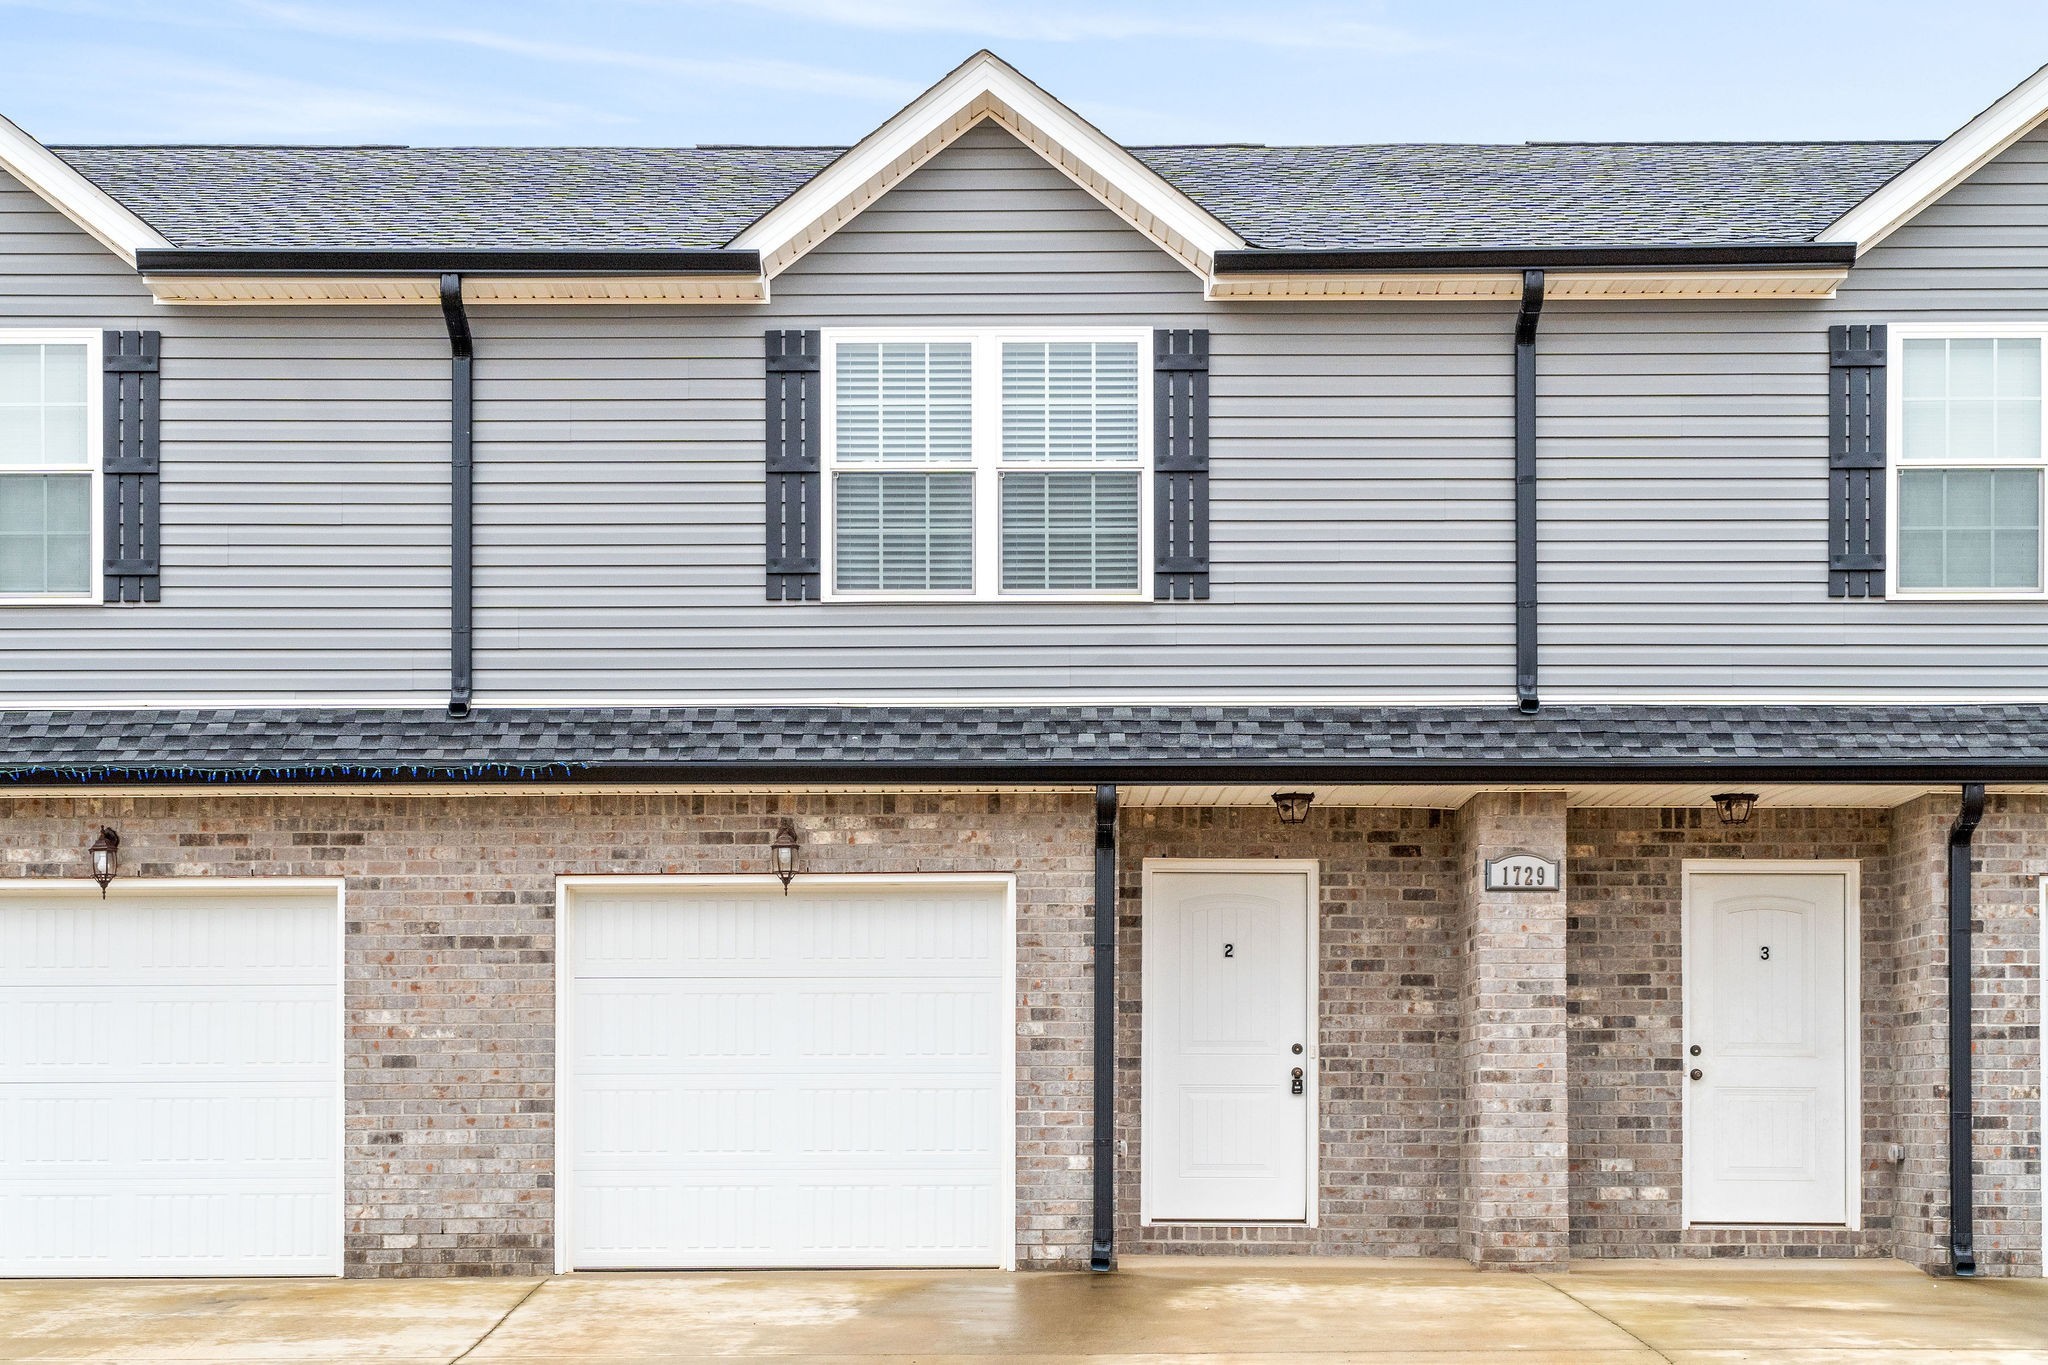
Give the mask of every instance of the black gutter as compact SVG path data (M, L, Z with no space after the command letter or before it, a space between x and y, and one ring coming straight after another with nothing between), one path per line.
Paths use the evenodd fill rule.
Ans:
M403 761L368 761L352 756L244 763L113 763L67 762L0 766L0 783L15 790L71 788L100 782L181 784L289 782L299 784L389 782L395 785L468 779L513 790L539 782L715 784L871 783L1003 786L1210 783L1450 784L1461 785L1686 782L1823 782L1832 784L1993 782L2048 783L2048 761L1835 762L1824 759L1615 763L1468 759L1444 764L1279 758L1269 760L936 762L869 760L704 762L581 760L550 757L507 758L487 756L421 756Z
M1948 837L1948 988L1949 1200L1951 1269L1956 1276L1969 1277L1976 1273L1974 1254L1974 1208L1972 1128L1973 1093L1971 1059L1973 1027L1972 1004L1973 913L1972 902L1972 840L1983 814L1985 795L1982 782L1963 783L1960 809Z
M1091 1270L1106 1273L1114 1268L1115 1154L1114 1074L1116 1006L1117 788L1106 784L1095 788L1096 824L1094 878L1093 1192Z
M172 248L138 250L136 263L139 273L159 275L383 275L402 274L567 275L760 274L761 258L757 251L719 248L647 250L354 249Z
M449 272L440 276L439 293L451 351L450 404L450 671L448 712L453 717L469 715L472 692L473 455L473 341L462 297L462 275Z
M1515 640L1517 705L1523 713L1538 711L1538 577L1536 337L1545 294L1545 275L1541 269L1525 270L1521 302L1516 320L1513 376L1515 512Z
M1850 243L1795 243L1706 246L1576 247L1385 248L1344 250L1251 248L1215 252L1215 274L1423 271L1631 270L1719 268L1848 267L1856 262L1856 246Z

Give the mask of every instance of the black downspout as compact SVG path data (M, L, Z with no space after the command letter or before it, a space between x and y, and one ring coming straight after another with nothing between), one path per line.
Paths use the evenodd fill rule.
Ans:
M1975 1275L1972 1127L1972 959L1973 955L1972 840L1983 814L1985 795L1982 783L1964 783L1961 789L1961 806L1948 838L1948 1039L1950 1255L1953 1274L1966 1277Z
M1537 467L1536 336L1545 293L1545 272L1531 269L1523 271L1523 292L1515 326L1514 387L1515 517L1515 644L1517 705L1523 713L1534 713L1540 706L1538 691L1537 542Z
M1117 789L1113 784L1096 787L1095 885L1094 890L1094 1041L1093 1232L1091 1270L1106 1273L1114 1268L1115 1148L1114 1077L1116 1011L1116 841Z
M453 717L469 715L472 691L473 448L473 342L462 298L462 275L448 272L440 276L439 293L450 344L451 362L450 434L450 675L448 712Z

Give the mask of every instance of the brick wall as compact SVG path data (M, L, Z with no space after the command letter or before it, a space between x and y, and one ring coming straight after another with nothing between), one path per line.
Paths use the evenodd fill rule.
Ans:
M123 873L137 877L345 876L348 886L345 1195L350 1275L534 1274L552 1270L554 879L558 874L764 872L766 845L786 815L804 832L806 865L817 872L1007 871L1017 874L1019 921L1018 1103L1019 1257L1023 1266L1086 1264L1089 1204L1092 809L1086 798L907 795L743 797L633 795L397 797L207 795L190 797L0 799L4 877L82 876L82 851L102 822L119 827Z
M1973 1166L1975 1173L1975 1251L1980 1274L2039 1275L2042 1268L2041 992L2042 970L2038 880L2048 872L2048 797L1992 795L1973 843ZM1919 798L1894 812L1893 871L1897 904L1893 966L1899 1010L1891 1052L1906 1160L1901 1170L1897 1209L1899 1256L1934 1272L1948 1268L1947 1063L1947 835L1960 803L1953 794Z
M1456 873L1459 890L1457 949L1460 958L1462 1111L1460 1248L1473 1264L1520 1269L1561 1268L1569 1258L1569 1208L1565 889L1487 891L1484 864L1518 852L1556 861L1566 854L1566 799L1562 792L1481 792L1456 812Z
M1568 900L1572 1251L1575 1256L1835 1256L1891 1254L1895 1168L1886 1151L1895 1134L1895 1089L1888 1046L1896 1016L1894 939L1888 886L1890 829L1887 811L1759 808L1747 826L1723 827L1713 809L1574 809L1568 818ZM1862 861L1864 1206L1862 1231L1682 1227L1681 1126L1682 1085L1681 861L1685 859L1858 859Z
M1284 826L1269 808L1131 809L1119 820L1118 1243L1122 1251L1345 1252L1389 1256L1458 1255L1460 1100L1455 951L1450 937L1456 902L1449 817L1435 811L1316 808L1302 826ZM1314 858L1320 860L1320 1226L1139 1225L1142 981L1141 867L1145 858Z

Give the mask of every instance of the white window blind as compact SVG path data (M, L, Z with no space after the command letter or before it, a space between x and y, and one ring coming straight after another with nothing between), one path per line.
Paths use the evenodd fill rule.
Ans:
M841 342L837 354L837 460L846 463L966 463L972 459L971 349L969 342L887 342Z
M1102 462L1135 463L1138 459L1138 347L1132 342L1006 341L1002 348L1002 457L1005 462Z
M963 473L842 473L837 477L835 583L838 591L964 593L973 585L972 474Z
M88 375L89 351L82 342L0 342L0 596L73 596L91 591L93 531L91 501L95 460L89 448Z
M1002 581L1005 589L1044 591L1132 591L1138 586L1139 552L1139 474L1133 473L1068 472L1042 473L1007 471L1002 474Z
M2033 336L1913 336L1903 340L1897 484L1897 578L1901 592L2027 592L2042 588L2043 410L2043 341Z

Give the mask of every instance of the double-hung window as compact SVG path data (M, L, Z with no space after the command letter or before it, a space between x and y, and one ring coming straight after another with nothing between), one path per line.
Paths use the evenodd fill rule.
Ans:
M1151 333L1130 329L939 329L825 331L827 599L887 598L1136 600L1145 596L1149 558L1149 410L1143 401Z
M99 333L0 330L0 603L84 602L97 600L95 576L98 562L99 413L89 398L99 366Z
M2044 449L2044 358L2048 358L2048 327L1910 325L1892 327L1891 430L1897 433L1892 464L1894 596L2033 597L2048 595L2043 559L2044 478L2048 449Z

